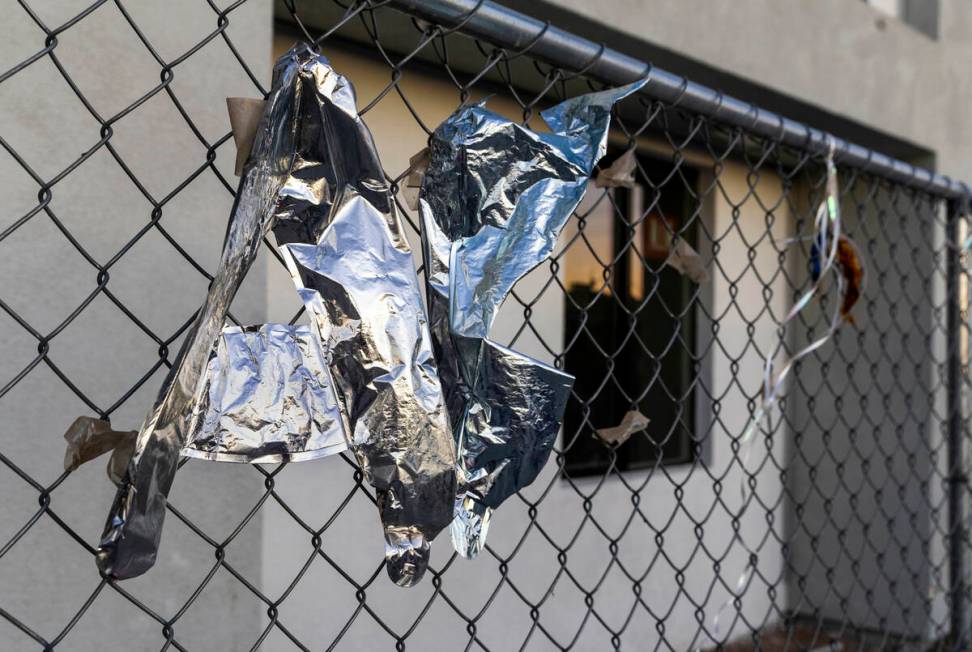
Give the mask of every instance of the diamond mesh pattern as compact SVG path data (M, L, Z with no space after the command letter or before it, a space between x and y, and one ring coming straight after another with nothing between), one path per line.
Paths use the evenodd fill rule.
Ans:
M562 367L583 350L569 423L543 476L497 512L487 551L474 563L456 558L444 536L434 548L433 569L423 585L405 592L386 581L373 496L350 456L297 465L241 466L186 462L176 480L159 565L143 578L117 584L99 576L92 556L113 489L92 464L71 474L60 471L60 431L79 413L134 429L172 359L211 278L235 187L232 145L221 97L265 94L270 60L253 60L246 35L271 12L256 0L172 5L171 15L104 0L72 10L21 0L6 12L23 50L0 76L0 96L26 127L0 135L6 201L0 230L2 346L0 480L5 502L0 538L0 639L3 649L343 649L964 650L972 645L951 612L970 584L950 567L950 554L969 541L954 525L964 513L967 361L964 259L957 248L966 227L947 200L852 169L839 170L845 228L864 258L868 278L852 324L843 324L827 344L797 365L783 399L750 444L740 438L760 401L762 364L782 337L787 356L825 332L837 298L833 288L787 323L787 312L809 282L807 266L814 213L823 196L825 169L820 158L644 96L620 105L607 164L628 147L638 147L637 192L591 188L553 258L521 282L503 310L496 339ZM279 43L305 38L342 63L381 73L358 84L360 110L376 133L380 153L410 147L385 159L396 192L406 177L405 162L435 125L460 103L495 94L490 104L537 127L537 111L564 97L600 87L581 72L554 69L530 58L530 45L507 51L395 12L380 1L300 3L285 0L276 7ZM270 241L234 308L234 323L304 317ZM604 463L593 476L570 473L571 449L589 450L595 429L610 425L596 401L609 393L622 408L672 415L616 449L594 440ZM652 223L693 242L709 264L710 282L689 284L649 252L645 232ZM98 41L127 53L120 62L83 45ZM639 469L619 470L625 446L638 448ZM418 246L417 223L401 192L398 202ZM667 454L677 442L687 453L675 461ZM615 319L610 339L598 319Z

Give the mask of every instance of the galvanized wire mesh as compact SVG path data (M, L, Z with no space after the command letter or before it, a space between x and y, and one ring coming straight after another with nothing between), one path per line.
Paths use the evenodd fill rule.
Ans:
M208 74L239 77L238 94L263 95L270 61L249 61L233 37L234 21L257 0L207 4L208 27L168 25L186 34L179 52L162 53L151 36L160 27L123 2L99 2L53 21L49 9L21 0L13 11L38 46L0 76L0 89L43 93L64 84L78 102L60 109L83 117L85 127L65 130L63 117L34 125L84 149L33 152L29 138L12 130L0 138L7 160L33 201L0 223L0 251L12 270L0 285L5 363L0 396L4 427L0 448L6 508L0 544L0 639L3 649L426 649L965 650L971 645L955 605L970 604L962 561L968 540L964 528L967 353L963 228L957 209L943 198L852 169L840 169L844 229L862 253L867 275L863 298L828 343L797 366L783 398L750 445L740 438L760 401L762 364L782 339L787 356L825 332L838 298L831 289L787 324L786 313L807 285L813 216L824 194L825 168L818 156L643 96L619 106L607 164L631 146L638 149L637 189L591 189L552 259L517 285L497 327L506 342L579 375L562 436L544 476L498 511L487 550L476 562L456 558L444 537L435 543L431 575L416 590L402 590L386 582L372 494L350 457L295 465L239 467L192 461L177 476L160 562L145 578L118 583L99 576L94 563L96 540L112 489L98 472L57 473L59 432L21 427L43 413L70 410L119 422L145 410L210 279L235 182L230 172L235 153L225 122L200 119L199 85L180 90L181 72L205 55ZM445 28L415 20L376 1L306 7L290 0L277 6L277 41L311 40L358 84L359 106L383 153L405 141L418 143L453 108L491 93L496 106L535 126L539 110L564 97L600 86L577 72L532 61L529 42L516 52L462 37L462 24ZM132 57L148 55L159 80L141 79L108 111L89 100L89 89L112 74L80 49L61 56L78 31L87 39L129 38ZM125 130L142 112L188 134L193 148L169 183L144 182L154 162L152 129ZM691 283L665 265L672 232L692 243L708 263L709 282ZM303 317L267 241L264 302L295 321ZM653 422L617 449L593 437L629 409L639 409ZM131 201L124 228L99 227L97 205ZM98 331L87 365L77 365L72 333ZM404 158L394 155L386 173L397 189L405 178ZM383 73L381 84L358 83L356 67ZM165 279L168 266L186 268L195 281ZM652 252L647 229L663 229L662 253ZM402 198L399 205L418 246L417 224ZM145 253L150 237L174 257ZM110 312L124 327L98 321L98 312ZM93 179L87 169L114 170L110 178ZM162 305L166 319L145 318ZM62 301L64 285L79 291Z

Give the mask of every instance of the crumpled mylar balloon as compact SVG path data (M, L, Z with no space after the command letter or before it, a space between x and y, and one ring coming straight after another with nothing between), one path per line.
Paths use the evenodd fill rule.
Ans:
M199 400L202 417L196 420L182 455L209 460L257 463L272 463L315 459L347 450L341 411L327 364L329 353L322 346L321 339L313 327L285 324L265 324L246 328L225 326L211 354Z
M411 256L370 132L357 115L353 86L307 45L298 45L280 59L234 204L222 257L208 295L137 438L135 450L109 516L99 552L99 565L107 575L120 579L142 574L155 563L169 493L181 454L238 461L275 461L328 454L341 450L334 433L339 430L375 490L385 532L387 569L394 582L408 587L421 579L429 562L429 541L452 520L455 491L455 447L447 420L419 286ZM312 321L310 328L267 325L246 329L223 328L227 310L263 238L271 227Z
M563 227L583 196L595 164L604 154L613 104L643 86L643 80L624 87L575 97L541 113L552 133L537 133L487 110L483 103L462 108L437 127L430 142L429 162L419 197L430 320L448 409L458 451L459 489L451 532L455 549L464 557L476 557L485 542L491 511L516 491L532 483L544 465L554 444L574 377L493 342L487 336L498 310L516 282L551 254Z

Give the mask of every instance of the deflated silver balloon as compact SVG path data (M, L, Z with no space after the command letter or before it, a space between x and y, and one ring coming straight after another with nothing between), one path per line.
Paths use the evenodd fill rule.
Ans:
M345 409L350 444L368 481L375 487L385 532L388 570L395 582L407 586L419 581L428 563L430 540L452 519L452 503L455 490L455 448L448 426L426 319L412 257L393 212L382 213L354 191L345 191L335 202L332 218L316 244L288 244L283 247L285 258L305 304L331 356L330 366Z
M566 222L583 196L595 163L604 155L612 105L644 85L642 81L628 86L573 98L541 113L552 133L539 134L489 111L481 104L462 108L437 128L430 142L428 167L419 196L430 318L439 367L458 452L459 490L451 533L455 549L466 558L477 555L484 543L491 511L518 490L533 482L546 462L557 435L574 377L493 342L486 337L499 309L516 282L550 255Z
M296 90L298 77L297 57L292 52L275 65L273 86L253 144L250 159L241 178L224 244L220 262L206 298L180 349L137 438L135 450L110 511L98 552L98 565L106 575L119 579L141 575L155 563L166 509L166 499L173 482L181 452L202 413L200 402L204 388L204 379L211 352L223 328L227 310L273 219L275 204L294 164L299 133Z
M309 315L329 357L329 367L340 401L348 442L367 480L374 487L385 532L387 571L395 583L408 587L422 578L430 555L429 541L451 522L455 489L455 448L449 428L419 284L409 246L380 163L372 136L357 114L353 87L319 56L301 52L298 78L301 116L297 159L276 206L273 232Z
M266 324L247 328L226 327L212 352L206 374L204 390L200 400L205 416L195 422L197 430L192 433L182 455L210 460L257 463L310 460L338 453L347 449L341 412L327 366L327 357L316 331L307 326L283 324Z
M421 295L411 256L370 132L358 116L352 85L306 46L296 46L276 63L273 86L241 181L219 267L207 298L138 437L135 453L110 514L98 560L104 572L119 579L141 574L155 562L168 495L180 453L209 459L256 462L304 459L338 452L344 444L353 451L367 480L374 486L385 532L387 569L394 582L407 586L420 580L429 562L429 541L452 521L455 492L455 447L447 420ZM223 327L226 311L265 233L271 227L312 321L309 328L271 324L244 330Z

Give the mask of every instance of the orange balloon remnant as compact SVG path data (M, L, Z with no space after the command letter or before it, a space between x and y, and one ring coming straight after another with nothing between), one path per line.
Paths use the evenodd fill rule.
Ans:
M840 313L844 320L852 324L856 323L850 311L860 298L863 282L864 272L860 255L855 245L845 237L841 236L838 240L837 257L837 263L845 282L845 288Z

